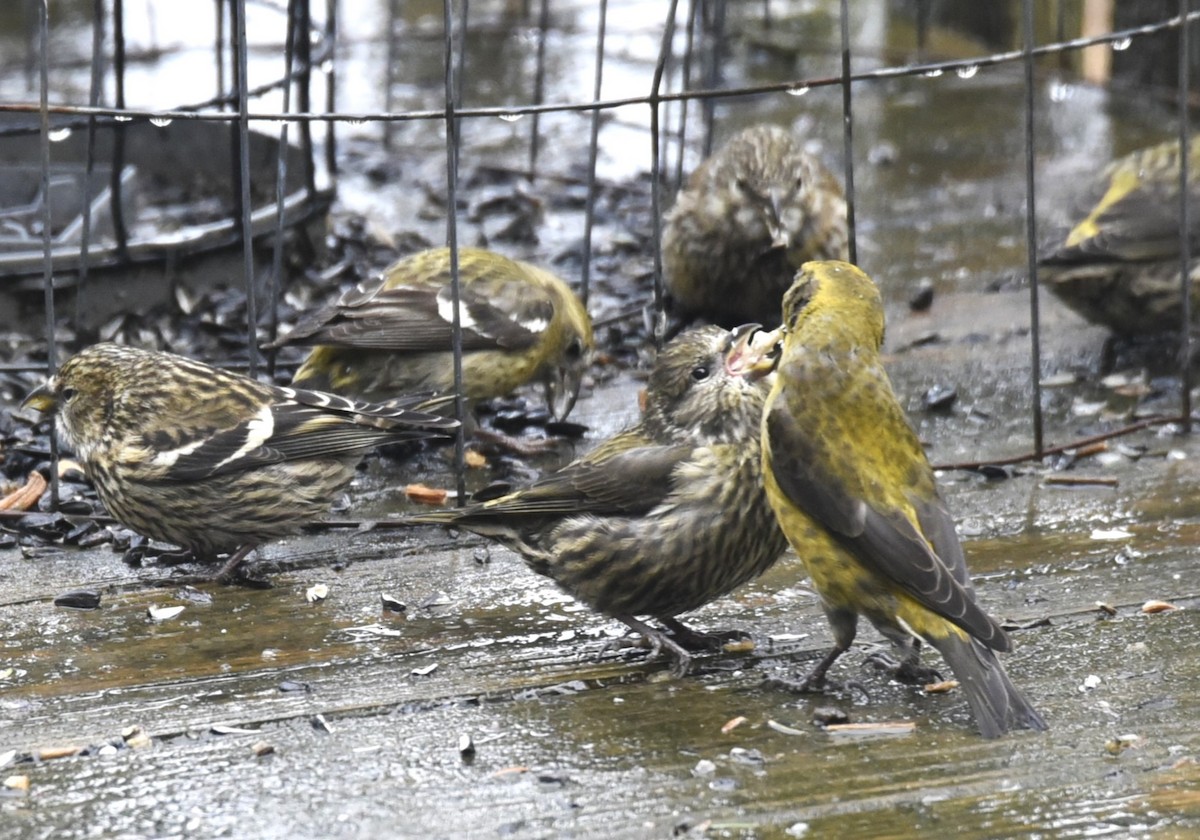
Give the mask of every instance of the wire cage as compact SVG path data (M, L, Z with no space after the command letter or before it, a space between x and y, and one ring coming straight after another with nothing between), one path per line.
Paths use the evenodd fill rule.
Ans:
M600 325L640 320L648 309L647 331L624 331L645 344L662 339L667 320L660 251L663 214L688 173L734 125L780 117L807 131L839 171L847 194L851 257L885 282L894 258L873 244L879 231L921 222L904 214L927 211L879 194L884 179L871 174L895 155L882 102L893 99L918 109L938 84L952 85L977 104L995 93L1002 101L1009 134L996 156L1021 161L1019 190L1009 168L991 177L1006 181L1003 202L1019 202L1020 235L1007 228L1000 240L1028 287L1028 432L1036 457L1045 453L1039 296L1040 132L1059 116L1045 105L1084 90L1078 78L1107 78L1123 56L1173 53L1144 45L1175 38L1174 102L1178 143L1188 147L1194 20L1187 3L1124 27L1089 4L1014 2L992 15L956 15L955 4L820 4L816 14L800 3L705 0L422 4L390 0L363 17L350 4L240 0L214 3L203 16L212 32L207 49L155 49L152 38L130 53L127 42L164 8L98 0L74 11L91 32L91 52L72 56L54 48L62 28L43 1L27 19L26 85L38 100L0 102L0 154L6 162L7 194L22 196L5 214L13 250L0 252L0 297L13 320L44 322L46 370L56 369L63 335L76 344L117 333L112 324L133 306L165 301L188 314L198 303L180 274L195 256L226 249L220 269L203 262L196 274L243 290L220 324L231 341L203 348L208 361L259 370L261 346L276 336L293 277L309 272L327 286L348 279L347 259L322 266L320 235L304 225L322 222L337 189L379 211L386 227L414 227L418 243L506 242L575 268L574 285ZM168 72L213 91L188 105L146 82ZM372 202L372 189L397 177L407 185L391 208ZM1168 419L1190 426L1190 373L1180 365L1179 411ZM1181 274L1183 357L1191 357L1187 271ZM1177 193L1180 230L1190 229L1185 154ZM171 176L182 179L161 203L145 198L146 188ZM502 226L479 222L491 205L514 206ZM971 36L968 47L938 43L956 25ZM456 381L461 394L461 326L456 317ZM198 71L161 66L187 52ZM96 276L103 271L125 276L118 293ZM612 234L614 213L625 230L637 229L633 242ZM952 148L931 150L950 167L958 165ZM1163 83L1160 60L1140 75ZM1180 266L1191 263L1187 235L1181 237ZM212 197L192 195L198 184L216 187ZM459 492L463 492L462 438L458 446ZM382 70L382 78L363 79L363 67ZM378 164L379 149L397 161ZM181 195L199 202L181 210ZM163 331L142 336L162 343Z

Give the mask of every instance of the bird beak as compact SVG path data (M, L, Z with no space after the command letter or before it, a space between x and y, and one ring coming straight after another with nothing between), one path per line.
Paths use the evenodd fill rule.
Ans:
M766 376L775 370L781 355L783 334L782 328L767 332L759 324L748 324L733 329L733 343L726 355L726 368L730 375L744 377L750 381L755 381Z
M545 394L546 402L553 419L557 421L565 420L574 407L580 390L582 377L582 370L570 367L561 366L556 368L550 373L545 382Z
M768 223L768 229L772 237L770 250L783 249L790 249L792 242L791 234L784 224L782 209L784 197L778 189L771 189L769 197L769 201L771 213Z
M54 412L58 406L58 399L54 387L54 380L52 379L28 394L22 402L20 408L23 409L31 407L42 413Z

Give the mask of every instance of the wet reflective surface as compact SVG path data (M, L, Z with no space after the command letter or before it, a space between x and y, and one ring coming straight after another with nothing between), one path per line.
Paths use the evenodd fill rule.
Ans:
M438 531L329 531L270 545L255 567L275 588L254 590L194 581L196 568L129 567L110 548L0 553L0 778L26 775L30 790L0 795L0 820L8 836L501 837L935 837L1192 835L1200 831L1200 592L1195 575L1200 519L1200 443L1151 428L1078 460L1016 465L1003 480L950 470L942 476L984 607L1018 627L1005 667L1050 722L1051 731L984 741L975 735L960 695L891 684L863 660L876 638L868 631L832 674L862 687L826 697L796 697L762 685L765 677L801 673L829 641L827 626L796 558L692 617L701 628L749 630L755 652L700 657L694 675L677 680L637 650L605 648L621 636L618 625L573 604L506 550ZM1030 450L1030 382L1020 90L1015 73L983 69L975 76L899 81L856 89L856 152L864 162L856 169L861 262L883 287L889 306L889 367L936 464L997 458ZM1137 413L1175 410L1178 387L1152 355L1126 354L1120 380L1101 381L1103 334L1047 298L1042 299L1047 444L1061 444L1116 425ZM1068 218L1074 183L1109 155L1152 140L1164 113L1050 81L1039 88L1039 214L1047 226ZM722 135L759 118L795 123L817 140L831 165L840 165L840 93L830 90L733 106L718 120ZM404 506L402 486L413 479L448 487L446 457L434 451L412 464L374 458L352 489L348 518L384 518ZM427 134L424 148L410 148L398 183L366 188L368 159L354 158L343 177L342 212L389 204L379 224L404 227L395 216L439 141ZM639 381L626 371L587 393L572 417L592 428L581 449L632 420ZM823 706L863 723L914 723L912 732L861 737L830 734L812 722ZM533 253L547 259L580 235L575 218L549 214ZM754 78L826 71L762 56L735 71ZM613 72L639 78L654 44L629 34L629 53ZM53 597L78 588L101 593L99 610L54 607ZM614 215L600 227L600 254L616 255L627 220ZM922 411L922 395L935 385L958 392L947 413ZM922 280L933 281L932 309L912 314L906 302ZM133 749L121 734L135 724L151 736L149 745ZM1111 486L1055 486L1061 476L1110 480ZM366 127L346 148L378 156ZM558 36L586 48L590 23ZM156 622L147 610L183 605L180 615ZM305 591L328 585L328 598L310 604ZM404 603L401 613L382 609L381 594ZM59 748L87 748L87 754L49 758ZM554 154L576 155L575 136ZM1143 611L1155 599L1177 608Z

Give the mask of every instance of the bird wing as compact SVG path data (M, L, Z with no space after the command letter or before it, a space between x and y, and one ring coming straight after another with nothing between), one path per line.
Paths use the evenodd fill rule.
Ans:
M222 428L200 428L191 440L175 439L173 448L162 451L156 456L156 466L164 469L159 478L170 481L194 481L255 469L285 461L357 455L384 442L397 442L448 433L458 425L454 419L413 409L416 405L429 405L425 395L414 395L376 404L344 398L336 395L277 386L261 386L275 399L262 403L258 411Z
M1129 261L1162 259L1177 255L1179 250L1179 181L1177 169L1161 173L1148 170L1135 159L1121 161L1110 172L1101 189L1093 193L1087 216L1071 232L1065 244L1048 260L1053 263L1065 264L1107 259ZM1189 192L1190 241L1193 253L1200 242L1200 192L1193 183Z
M567 515L577 513L588 513L600 516L639 515L652 510L668 496L672 489L672 472L694 452L691 445L667 446L627 439L627 446L615 451L609 447L603 457L581 459L526 489L479 506L478 513L486 518L496 514Z
M766 420L772 472L779 487L794 505L833 534L869 571L885 577L925 607L967 631L989 647L1007 650L1007 637L997 624L978 607L970 590L964 585L966 570L952 520L939 501L918 506L916 526L901 508L881 509L856 496L836 469L837 458L831 457L828 445L800 426L782 398L770 409ZM927 523L931 531L923 533Z
M294 330L280 343L315 344L403 352L450 351L453 335L453 294L449 283L386 286L386 278L381 276L359 286ZM484 273L460 285L460 321L464 350L502 349L515 350L532 346L550 325L556 311L556 301L549 291L522 278Z

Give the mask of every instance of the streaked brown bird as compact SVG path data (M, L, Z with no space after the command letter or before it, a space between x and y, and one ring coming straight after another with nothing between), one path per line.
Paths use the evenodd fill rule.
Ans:
M642 420L558 472L521 491L463 508L418 515L411 520L462 528L498 540L520 554L532 570L552 579L572 597L644 634L656 653L664 649L674 656L676 674L685 672L691 659L685 647L712 641L681 624L675 617L714 600L766 571L787 547L767 503L761 482L758 427L768 385L757 374L731 371L727 359L744 354L737 347L755 328L743 328L736 334L711 326L682 333L662 350L649 379ZM650 615L673 633L673 638L637 618Z
M300 526L324 514L334 494L348 483L363 453L380 444L453 434L457 421L418 409L422 399L413 396L378 405L329 394L270 385L177 355L103 343L77 353L46 383L29 394L21 405L56 415L61 433L82 462L108 512L122 524L150 538L182 546L200 561L231 553L218 577L227 576L259 544L296 532Z
M315 345L291 384L371 400L382 400L417 391L452 392L454 384L452 344L453 305L449 248L438 248L410 255L341 296L335 303L313 314L275 344ZM547 404L555 419L564 419L573 407L595 343L590 319L580 300L561 279L536 266L481 249L459 249L460 313L462 332L464 397L472 402L502 396L529 382L540 382L544 387Z
M801 263L811 259L845 259L848 255L846 204L839 181L788 132L775 125L759 125L744 129L698 167L665 217L662 252L665 287L680 311L729 327L753 320L772 326L780 323L780 302Z
M795 688L806 691L824 686L827 670L854 642L859 616L865 616L904 656L894 674L903 681L924 682L933 674L919 665L919 639L924 639L942 654L962 687L981 734L994 738L1013 728L1046 729L1046 723L1009 678L995 654L1011 649L1008 634L978 604L951 515L939 494L935 478L920 442L895 396L880 359L885 314L878 289L865 273L843 261L805 263L783 301L782 354L747 367L778 370L762 419L762 454L765 489L781 526L808 571L832 627L835 647ZM759 338L749 345L770 347L775 342Z
M1064 241L1042 251L1039 276L1058 297L1090 321L1101 324L1123 336L1178 334L1181 328L1179 193L1181 161L1178 140L1139 150L1109 164L1084 197L1089 210ZM1188 160L1189 237L1192 257L1200 256L1200 137L1191 142ZM1200 314L1200 259L1189 261L1192 315Z

